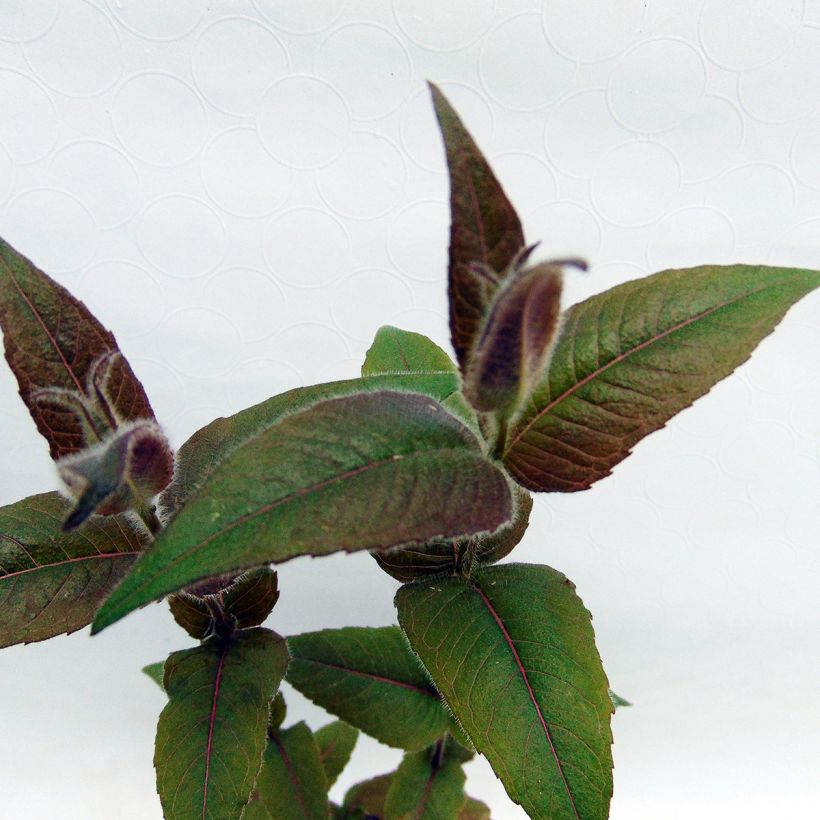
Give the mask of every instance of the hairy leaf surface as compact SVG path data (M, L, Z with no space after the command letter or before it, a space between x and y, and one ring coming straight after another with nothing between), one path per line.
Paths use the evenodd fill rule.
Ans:
M211 640L195 648L174 653L165 661L164 684L169 700L159 717L154 762L157 774L157 786L166 820L188 820L192 817L218 819L238 817L250 797L261 764L266 742L269 706L287 666L288 652L284 639L269 630L256 628L238 634L229 641Z
M392 392L365 393L322 402L267 429L233 453L177 515L102 608L95 621L97 631L144 604L205 577L268 562L281 562L302 554L325 555L339 550L382 549L413 541L496 530L512 516L512 497L507 479L499 469L484 458L477 440L465 427L428 396Z
M414 372L376 375L295 389L273 397L227 418L218 418L193 434L178 452L174 479L160 497L160 506L166 517L173 516L231 453L288 417L326 400L357 394L389 390L428 395L440 402L459 389L458 374L443 372L420 374Z
M378 331L371 346L368 350L362 368L362 377L390 374L411 373L434 375L457 374L458 370L446 352L424 335L390 326L383 326Z
M627 457L636 443L658 428L742 364L761 340L771 332L791 305L820 284L820 271L737 265L665 271L615 287L568 309L547 373L511 430L503 460L515 479L532 491L582 491L610 473L614 466Z
M0 509L0 647L43 640L64 633L71 633L90 623L99 605L127 572L139 554L150 541L150 537L124 516L91 519L80 529L67 533L62 531L62 523L70 506L61 496L54 492L32 496Z
M315 739L320 751L320 755L329 788L335 783L349 761L359 736L359 731L344 721L339 720L326 725L315 732Z
M40 432L47 439L53 459L76 453L97 440L112 426L110 414L120 421L154 418L145 391L118 349L114 336L97 321L83 304L0 238L0 325L3 331L6 358L17 379L20 393Z
M477 570L469 580L447 579L433 583L422 582L402 587L396 597L400 624L430 675L475 745L488 759L510 795L531 817L545 820L605 820L612 792L612 770L610 717L613 710L606 680L595 645L590 616L565 576L543 565L509 564Z
M274 820L325 820L329 817L328 786L318 747L313 734L305 723L301 722L287 729L274 732L270 736L251 803L261 805Z
M449 754L445 749L443 755L438 748L406 753L392 779L385 803L385 820L437 820L447 818L457 818L466 800L464 785L466 777L458 756Z
M292 658L287 675L287 681L310 700L387 745L416 750L424 748L443 735L449 724L449 715L414 654L410 650L398 627L347 627L306 633L288 638Z

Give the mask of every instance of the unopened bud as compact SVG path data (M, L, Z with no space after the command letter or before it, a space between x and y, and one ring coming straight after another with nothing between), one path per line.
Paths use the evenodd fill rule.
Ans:
M526 399L536 385L547 365L559 325L563 275L561 264L543 263L527 269L517 268L511 271L498 291L486 317L483 328L468 360L465 376L464 393L474 407L483 412L497 411L507 416Z
M92 514L111 515L138 507L151 499L169 484L173 475L174 456L169 443L157 426L152 421L139 421L94 446L57 462L58 471L68 490L77 503L64 524L65 531L76 528Z

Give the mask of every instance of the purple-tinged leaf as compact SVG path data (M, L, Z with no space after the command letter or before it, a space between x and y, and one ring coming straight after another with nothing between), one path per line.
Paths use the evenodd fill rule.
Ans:
M385 802L393 777L395 773L381 775L356 784L349 789L345 795L342 807L342 818L355 818L362 820L362 814L366 817L384 818Z
M480 150L441 91L430 83L436 115L444 141L450 178L450 197L451 219L449 256L448 287L451 337L463 373L468 354L480 329L498 284L476 274L471 267L476 262L497 271L504 271L525 244L520 220Z
M269 706L287 666L288 654L285 640L269 630L258 628L242 632L228 640L211 640L195 648L174 653L165 661L164 684L169 700L159 718L154 759L157 776L157 787L166 820L188 820L192 818L238 818L249 799L261 766L267 738Z
M397 626L379 628L351 627L307 633L287 638L292 658L286 680L308 699L386 745L413 750L424 748L442 736L449 729L449 716L439 696Z
M514 802L521 804L530 817L542 820L606 820L612 793L611 718L613 708L595 643L589 614L564 575L541 565L509 564L478 569L469 580L449 579L405 585L395 596L400 622L412 646L478 751L486 756Z
M420 544L371 553L382 569L394 578L405 583L427 576L465 572L468 566L494 563L507 555L521 541L527 528L533 503L531 495L517 484L513 491L514 509L512 520L494 533L481 534L467 538L436 539Z
M231 454L180 511L98 613L94 628L99 631L138 607L203 578L264 563L281 562L303 554L322 555L341 550L382 549L417 541L495 531L511 519L513 508L510 486L504 474L483 456L480 443L469 430L428 396L384 391L359 394L323 402L287 418L260 433Z
M81 529L68 533L62 532L62 523L69 509L69 504L55 492L30 497L0 509L0 647L43 640L65 633L71 633L90 623L99 605L127 572L139 554L151 542L148 534L124 516L91 519Z
M328 785L319 750L314 736L306 724L302 722L287 729L274 731L270 735L249 808L258 806L266 811L274 820L329 820ZM254 817L247 810L242 818Z
M820 284L820 271L736 265L668 270L612 288L568 309L546 373L510 430L503 461L516 481L534 492L572 492L586 489L609 474L640 440L662 426L750 357L757 344L774 329L789 307Z
M371 375L366 377L294 389L266 400L227 418L218 418L195 433L179 450L174 479L160 497L160 508L166 518L173 516L228 456L250 440L261 435L287 417L303 411L326 400L357 394L389 390L427 395L441 402L460 388L458 374L454 372L410 373Z
M142 386L119 351L114 336L97 321L83 304L7 244L0 239L0 325L3 331L6 358L17 379L21 396L41 433L48 441L52 458L57 459L77 452L96 443L114 428L125 422L153 418L153 413Z

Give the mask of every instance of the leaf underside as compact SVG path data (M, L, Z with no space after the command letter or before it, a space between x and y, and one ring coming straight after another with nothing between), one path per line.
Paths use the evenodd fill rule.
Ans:
M428 396L384 391L329 400L287 418L237 449L214 473L173 520L100 610L93 627L98 631L138 607L203 578L264 563L281 562L303 554L322 555L341 550L382 549L419 540L495 530L511 518L513 497L503 473L483 457L479 443L470 431Z
M328 786L318 747L313 734L305 723L301 722L287 729L273 732L268 741L251 804L263 807L269 816L275 820L327 820L329 815ZM243 819L251 814L246 812Z
M56 459L79 451L89 443L86 421L68 408L64 402L43 401L37 391L56 389L82 395L89 395L88 375L94 363L113 356L106 380L105 391L112 410L121 421L153 418L153 413L144 390L124 358L117 355L118 347L113 335L100 324L82 303L7 244L0 239L0 325L3 331L6 358L17 379L20 393L40 432L48 441L52 458Z
M611 711L606 678L595 645L589 615L566 577L546 566L511 564L485 568L475 572L468 582L448 578L437 583L422 582L402 587L396 597L400 624L430 675L477 749L487 757L511 798L535 818L543 820L605 820L612 792Z
M569 309L547 373L511 429L503 461L517 482L534 491L570 492L587 489L627 457L636 443L658 428L742 364L761 340L773 330L790 306L820 284L820 273L814 271L739 265L723 267L712 266L666 271L614 287Z
M62 531L62 523L70 506L61 496L54 492L30 497L0 509L0 647L43 640L65 633L71 633L89 624L100 604L126 573L150 539L145 531L137 528L123 515L112 517L92 517L81 529L66 533Z
M483 155L449 103L437 87L430 84L436 114L444 141L450 180L450 197L451 219L448 274L448 288L451 334L458 361L463 373L468 355L496 289L495 285L476 276L469 267L477 261L500 273L504 271L525 243L520 220Z
M287 666L288 654L285 640L269 630L258 628L239 633L229 641L209 641L195 648L174 653L165 661L164 684L169 700L159 718L154 759L157 776L157 787L166 820L187 820L191 817L217 819L238 817L250 797L261 763L266 741L269 703L273 698Z
M438 695L397 627L347 627L292 636L288 640L292 658L287 675L288 682L316 704L387 745L405 749L420 750L440 737L448 730L449 717Z

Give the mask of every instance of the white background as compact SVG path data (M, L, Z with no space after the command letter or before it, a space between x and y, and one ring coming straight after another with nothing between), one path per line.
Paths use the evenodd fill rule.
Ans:
M386 322L426 333L446 346L447 178L424 79L440 83L493 163L544 257L582 255L591 261L591 273L568 275L567 303L662 267L738 261L820 267L820 2L816 0L612 0L512 0L433 3L428 0L173 1L0 1L0 234L68 287L113 329L176 445L207 421L297 385L353 376L376 328ZM591 612L612 688L636 704L615 715L615 820L810 817L820 803L820 707L818 699L820 296L799 304L740 372L648 440L606 480L586 493L540 497L516 560L546 562L570 575ZM91 640L87 632L0 652L0 818L159 819L152 764L153 731L164 697L139 669L190 643L161 604L144 609ZM391 624L395 585L367 555L296 560L281 567L282 598L268 625L285 634L343 624ZM0 504L55 487L55 474L6 367L0 369ZM363 740L334 792L397 764L399 753ZM469 764L468 791L490 803L496 818L521 817L485 762ZM290 716L320 726L327 717L289 690Z

